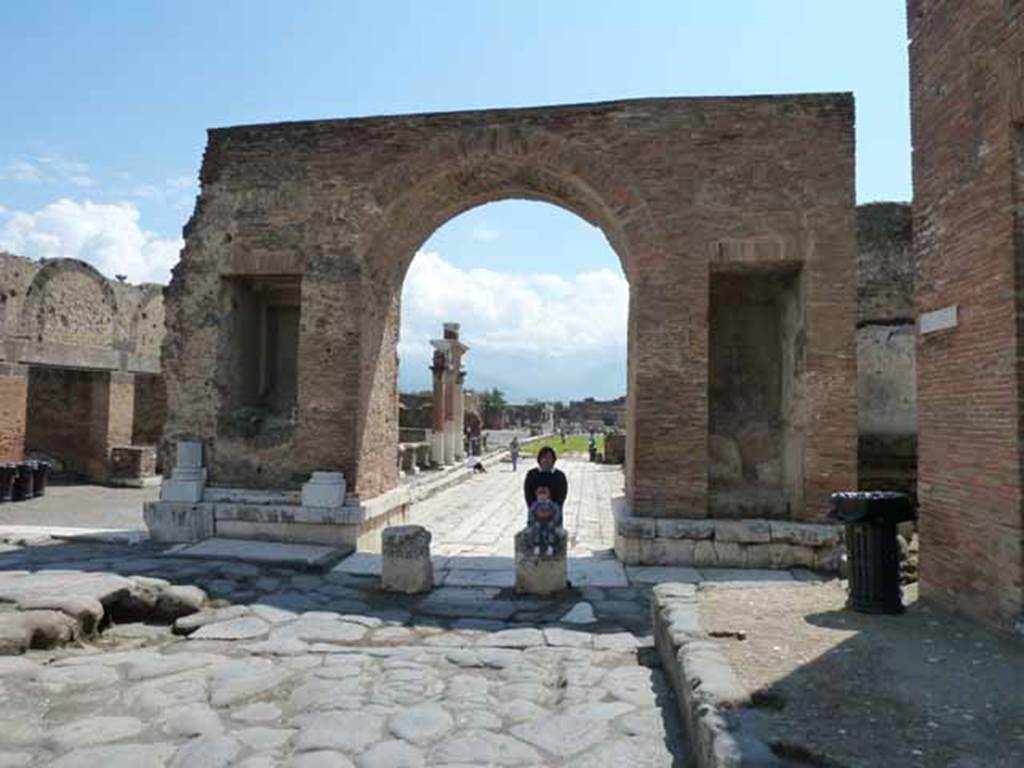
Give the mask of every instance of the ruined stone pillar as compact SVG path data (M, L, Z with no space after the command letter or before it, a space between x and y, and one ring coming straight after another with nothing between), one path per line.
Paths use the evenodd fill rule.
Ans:
M455 463L457 438L455 422L455 416L458 387L455 375L451 367L451 360L449 354L445 374L445 403L444 442L444 461L447 466Z
M465 456L462 447L461 417L457 414L465 412L460 404L462 399L461 384L459 378L462 356L469 349L459 341L459 323L445 323L443 338L430 341L435 349L434 366L432 370L440 368L440 375L435 371L435 376L440 376L443 382L443 391L440 396L443 407L443 414L440 418L437 406L439 394L435 377L435 413L434 426L444 435L440 442L443 447L443 463L448 465Z
M457 461L463 461L466 457L465 422L465 397L463 387L466 374L465 371L458 370L455 376L456 385L455 402L455 414L454 421L456 434L455 451L455 457Z
M445 392L446 378L444 374L446 366L444 354L440 349L435 349L431 369L433 377L433 430L430 436L432 462L437 465L444 465L445 429L445 407L446 403Z
M28 388L28 368L24 366L5 364L0 364L0 462L16 462L24 459Z
M109 460L112 447L116 445L131 445L134 417L134 395L135 391L134 374L113 371L94 378L89 388L90 399L87 448L84 464L89 479L103 482L108 479L110 471Z

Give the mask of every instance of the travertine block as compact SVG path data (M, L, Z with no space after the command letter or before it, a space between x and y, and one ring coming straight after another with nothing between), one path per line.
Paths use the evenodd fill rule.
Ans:
M433 568L430 556L431 533L423 527L415 525L385 527L382 536L382 567L381 586L385 590L412 594L431 591L433 585Z

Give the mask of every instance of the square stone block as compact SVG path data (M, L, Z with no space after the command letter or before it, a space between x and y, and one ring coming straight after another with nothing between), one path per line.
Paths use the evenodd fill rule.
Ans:
M522 593L538 594L542 595L558 593L566 589L568 585L567 574L567 534L562 528L558 532L558 539L554 555L534 555L528 529L523 529L516 534L515 541L516 591Z
M715 522L705 519L686 519L658 518L656 524L656 534L658 538L685 539L691 539L695 540L712 538L715 531Z
M715 541L731 541L745 543L767 543L771 541L771 529L769 521L756 519L748 520L715 520Z
M382 565L381 586L385 590L410 594L428 592L433 588L434 576L430 552L431 533L422 526L408 525L387 527L382 533Z
M191 441L179 440L176 445L176 468L200 468L204 466L203 445L202 441Z
M310 480L303 485L301 502L303 507L326 508L336 508L344 505L346 490L346 482L343 473L318 471L312 473Z
M214 536L215 526L213 504L164 501L156 501L144 503L143 515L152 541L160 543L191 543L200 541Z

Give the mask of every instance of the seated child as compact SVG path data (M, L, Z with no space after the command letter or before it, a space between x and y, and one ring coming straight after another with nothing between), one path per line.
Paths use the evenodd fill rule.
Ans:
M536 490L536 499L529 509L528 514L528 527L535 557L541 554L542 547L546 556L553 556L557 542L557 530L562 527L562 514L560 506L551 500L550 489L545 486L539 486Z

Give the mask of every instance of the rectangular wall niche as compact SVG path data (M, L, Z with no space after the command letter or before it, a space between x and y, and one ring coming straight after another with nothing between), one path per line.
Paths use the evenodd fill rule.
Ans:
M802 323L798 300L799 272L789 271L712 272L710 284L709 335L709 507L712 517L757 517L786 518L798 504L802 458L797 436L792 428Z
M236 276L223 278L223 294L227 327L220 362L220 378L225 394L221 418L230 434L249 437L290 431L294 424L297 398L297 373L300 306L300 278L296 276Z

